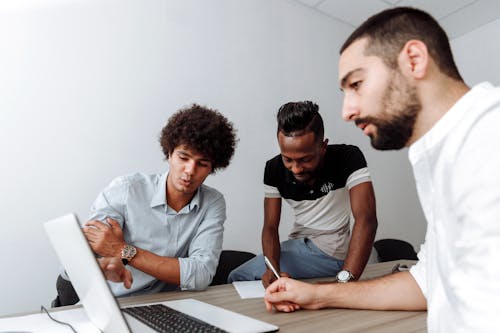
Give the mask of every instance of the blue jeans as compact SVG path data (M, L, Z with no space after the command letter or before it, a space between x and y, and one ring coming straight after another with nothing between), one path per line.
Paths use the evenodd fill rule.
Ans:
M301 239L293 239L281 242L280 267L281 271L289 273L294 278L301 279L318 277L335 276L342 268L344 261L335 258L326 254L322 251L309 239L305 238ZM262 253L233 270L228 277L228 283L235 281L239 281L260 280L266 268Z

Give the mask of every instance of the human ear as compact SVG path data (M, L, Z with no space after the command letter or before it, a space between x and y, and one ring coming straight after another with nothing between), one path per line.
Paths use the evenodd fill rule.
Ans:
M398 62L402 72L407 75L412 77L416 79L422 79L427 73L429 62L429 57L428 50L426 44L419 40L409 40L404 46L398 58Z
M328 144L329 140L327 138L325 139L321 142L320 148L322 153L324 154L326 151Z

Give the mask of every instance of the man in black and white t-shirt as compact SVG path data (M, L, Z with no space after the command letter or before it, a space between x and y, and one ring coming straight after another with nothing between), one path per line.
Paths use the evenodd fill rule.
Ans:
M345 282L359 278L369 258L377 226L374 192L364 156L357 147L350 145L328 145L328 139L324 139L324 126L316 104L306 101L286 104L280 108L277 116L278 124L278 141L281 153L266 163L264 179L265 194L264 207L264 226L262 232L263 253L280 272L281 276L291 276L295 278L307 278L337 275L338 281ZM266 267L261 254L231 272L227 281L250 280L262 279L265 287L275 279L274 274ZM296 220L288 239L280 244L278 230L280 221L282 197L292 208ZM350 222L351 212L355 222L351 238L350 231Z

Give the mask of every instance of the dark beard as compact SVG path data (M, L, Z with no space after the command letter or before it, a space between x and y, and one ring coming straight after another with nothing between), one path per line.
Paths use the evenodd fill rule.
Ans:
M382 116L376 119L371 117L364 118L361 122L371 123L376 126L376 134L370 135L372 146L378 150L397 150L406 146L413 133L415 124L418 114L421 109L421 104L416 93L416 89L408 84L400 74L396 73L386 91L383 101L385 110Z
M404 113L399 114L388 120L379 120L374 119L372 120L367 120L372 123L377 127L377 134L371 137L371 143L373 147L378 150L398 150L404 148L412 135L414 126L420 107L414 107L406 108Z

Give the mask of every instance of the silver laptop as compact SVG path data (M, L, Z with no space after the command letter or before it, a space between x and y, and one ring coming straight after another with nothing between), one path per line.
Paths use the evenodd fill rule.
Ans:
M158 332L126 313L122 312L108 285L91 249L82 232L76 216L72 213L44 223L45 229L56 252L70 279L91 322L104 333L141 332ZM160 303L226 331L233 332L274 332L278 330L277 326L258 320L193 299L183 299Z

